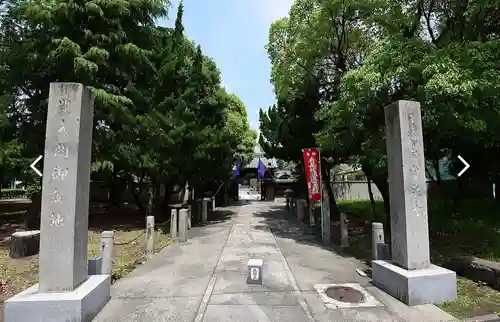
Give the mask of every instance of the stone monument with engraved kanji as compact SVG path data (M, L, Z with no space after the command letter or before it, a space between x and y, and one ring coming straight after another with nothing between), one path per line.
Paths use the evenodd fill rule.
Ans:
M412 101L398 101L385 108L386 138L388 166L388 179L389 183L392 261L376 260L372 262L372 275L373 283L384 291L408 305L431 304L436 304L455 299L456 295L456 273L430 263L428 218L427 209L427 187L426 182L424 148L420 104Z
M93 125L93 95L85 85L74 83L51 83L50 87L46 129L42 193L39 265L39 283L14 296L5 302L5 322L58 321L91 321L110 298L110 275L88 275L88 225L91 153Z

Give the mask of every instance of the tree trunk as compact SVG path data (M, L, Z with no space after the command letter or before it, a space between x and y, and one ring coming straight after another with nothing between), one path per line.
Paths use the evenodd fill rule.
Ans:
M31 231L26 231L13 233L11 237L10 244L10 258L20 258L35 255L39 253L40 235L40 230L33 230Z
M140 197L142 193L142 189L140 188L138 192L136 192L133 185L132 184L130 189L135 203L141 211L145 209L140 199Z
M389 189L388 184L386 176L385 178L381 178L376 180L373 180L375 184L381 193L381 194L383 198L385 214L384 233L386 238L386 242L390 245L391 237L391 227L390 208Z
M339 221L340 219L340 210L337 203L336 204L336 200L331 184L330 167L326 164L323 167L323 164L327 162L322 162L322 170L325 184L326 184L326 188L328 195L330 203L330 207L331 211L330 214L332 223L334 221Z
M34 229L39 229L40 227L41 205L41 193L39 193L33 196L32 195L31 203L24 215L24 225L25 229L29 230Z
M3 182L3 167L0 167L0 199L2 199L3 193L2 194Z
M161 185L160 181L157 181L154 185L154 189L153 208L153 213L161 213L162 211L162 205L163 201L161 197Z
M374 197L371 184L372 184L371 178L367 176L367 179L368 191L371 204L372 205L373 217L375 220L379 220L378 215L376 209Z
M436 158L433 163L434 163L434 165L436 176L436 183L439 185L441 185L442 180L440 171L439 162L440 162L439 158Z
M134 185L133 179L130 180L130 186L129 188L131 192L134 199L134 201L141 211L144 210L144 207L141 202L140 197L142 194L143 189L144 187L143 183L144 179L144 175L142 175L138 183L139 187L138 186L138 191L136 192Z
M149 216L151 216L153 211L153 206L154 192L154 188L153 184L151 184L148 190L148 203L146 211L146 217Z
M390 218L390 206L389 191L389 187L387 177L387 173L376 175L374 170L367 164L362 164L362 169L366 176L370 178L377 187L381 194L383 198L385 214L384 233L387 242L390 246L391 235Z
M494 190L495 188L494 194L495 192L495 197L494 197L497 202L500 202L500 178L497 177L495 181L495 185Z
M122 177L118 177L113 180L113 181L109 186L110 191L109 200L112 205L117 207L121 206L123 193L126 189L127 185L127 180Z

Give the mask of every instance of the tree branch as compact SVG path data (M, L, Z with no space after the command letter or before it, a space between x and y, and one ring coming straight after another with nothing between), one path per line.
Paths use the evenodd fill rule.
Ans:
M430 4L429 5L429 9L427 13L426 13L424 9L423 14L425 19L428 32L434 45L436 45L436 38L434 34L434 32L432 28L430 18L433 11L434 10L435 0L431 0Z

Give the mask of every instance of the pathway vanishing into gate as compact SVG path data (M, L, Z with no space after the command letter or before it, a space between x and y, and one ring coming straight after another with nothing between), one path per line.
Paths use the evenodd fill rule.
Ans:
M360 276L355 270L367 268L355 259L346 257L320 244L307 226L294 220L284 209L284 204L275 202L246 201L237 206L218 208L220 218L203 227L196 227L189 231L188 243L171 245L126 277L120 280L112 286L112 299L93 321L99 322L158 321L192 322L226 321L259 322L274 321L278 322L383 321L456 321L453 317L432 305L408 307L371 285L368 277ZM319 284L334 284L355 283L372 297L373 307L327 307L316 289ZM263 286L246 284L247 263L250 258L264 259Z

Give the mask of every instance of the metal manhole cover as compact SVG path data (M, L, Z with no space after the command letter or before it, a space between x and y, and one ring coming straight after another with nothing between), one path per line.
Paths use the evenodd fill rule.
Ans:
M355 289L350 287L340 286L333 286L335 287L330 287L326 289L325 294L329 297L335 300L343 302L352 303L361 303L365 301L364 295L359 291Z

